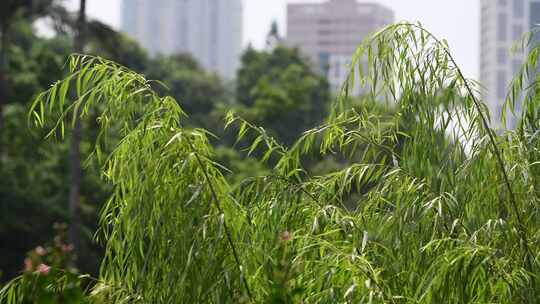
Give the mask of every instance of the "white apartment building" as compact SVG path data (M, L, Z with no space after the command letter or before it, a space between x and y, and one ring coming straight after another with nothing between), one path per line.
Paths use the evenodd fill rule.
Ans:
M503 106L510 83L523 62L526 51L512 51L514 44L520 40L524 34L540 23L540 0L481 0L481 36L480 59L480 81L483 86L483 96L491 112L494 127L503 127L501 121ZM506 128L514 128L517 122L516 118L507 113L508 121ZM516 111L521 112L519 104Z
M358 2L354 0L329 0L322 3L290 3L287 7L287 43L292 46L298 47L304 54L308 55L316 65L319 71L326 75L333 90L339 90L348 76L350 61L358 45L369 35L394 22L394 15L393 11L379 4L370 2Z
M242 48L242 21L243 11L242 0L123 0L122 11L122 29L148 50L151 56L159 54L168 55L178 53L189 53L200 62L202 66L208 70L213 71L228 79L233 78L239 65Z

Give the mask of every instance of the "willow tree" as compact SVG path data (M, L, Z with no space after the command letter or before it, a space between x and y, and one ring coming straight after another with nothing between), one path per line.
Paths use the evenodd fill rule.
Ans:
M213 160L213 150L205 130L184 127L185 115L173 98L158 96L143 76L102 58L76 55L70 58L71 75L40 95L32 109L32 119L39 126L52 119L59 121L50 135L63 135L68 115L84 118L92 109L99 108L101 133L93 154L103 167L103 176L115 189L102 214L98 239L107 247L99 278L95 278L87 300L98 303L261 303L536 303L540 297L540 286L537 278L539 245L538 200L539 159L538 118L537 48L533 48L512 86L506 104L510 109L518 102L523 102L523 117L518 129L499 135L490 128L490 119L475 82L465 78L450 53L448 46L417 24L396 24L379 31L359 46L352 60L350 76L324 125L305 132L289 149L267 134L265 130L231 113L225 124L238 126L240 139L248 134L255 139L248 151L258 151L263 160L272 160L273 170L269 175L248 179L232 189L223 177L224 168ZM351 160L350 166L318 177L302 166L303 155L335 153ZM348 93L357 85L364 86L370 99L393 104L397 108L391 118L349 105ZM33 279L24 277L3 288L0 298L12 304L22 301ZM120 133L122 140L116 143L106 141L110 132ZM78 98L74 103L66 102L70 90L76 90ZM111 155L104 155L104 145L115 147Z

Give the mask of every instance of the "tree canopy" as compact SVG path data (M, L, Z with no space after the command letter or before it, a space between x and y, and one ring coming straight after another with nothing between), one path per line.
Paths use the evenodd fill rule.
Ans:
M247 119L256 124L266 128L279 140L288 145L293 143L296 138L303 132L321 123L328 113L330 97L329 86L325 78L314 72L308 60L302 57L298 49L291 49L279 45L271 51L259 51L249 48L242 57L242 64L238 74L236 92L237 102L241 107L237 110Z

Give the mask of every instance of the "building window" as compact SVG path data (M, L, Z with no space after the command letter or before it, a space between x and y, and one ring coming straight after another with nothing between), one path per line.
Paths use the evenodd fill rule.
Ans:
M507 37L507 17L505 13L500 13L498 16L497 32L498 40L501 41L506 41Z
M335 78L339 79L341 74L340 67L341 63L338 59L335 63L335 75L334 73Z
M318 58L319 66L320 70L324 73L324 75L328 76L330 66L329 58L330 60L330 55L326 52L322 52L318 54Z
M516 18L523 18L524 16L524 0L513 0L513 16Z
M302 13L305 14L312 15L317 13L317 8L312 6L307 6L302 8Z
M497 97L502 100L506 98L506 92L507 90L506 85L507 87L506 80L506 73L503 71L498 71L497 74Z
M506 64L507 54L506 49L502 47L499 47L497 50L497 62L499 65L503 65Z
M530 5L530 24L531 28L539 27L538 26L538 25L540 22L540 3L538 2L532 2Z
M512 28L512 38L515 42L516 41L520 40L522 35L523 35L522 28L522 26L518 24L514 24Z
M538 2L531 2L530 5L530 27L531 29L536 28L538 28L538 24L540 24L540 3ZM531 40L529 46L534 47L539 44L540 40L539 33L535 33Z

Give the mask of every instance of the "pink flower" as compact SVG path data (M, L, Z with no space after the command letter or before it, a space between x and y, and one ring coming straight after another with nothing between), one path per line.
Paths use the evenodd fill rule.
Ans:
M48 275L50 271L50 266L49 266L45 264L40 264L37 268L37 272L40 274L44 275Z
M35 251L38 256L44 256L46 254L46 250L41 246L39 246L35 248Z
M74 247L72 244L67 245L63 244L65 245L62 245L62 251L65 252L69 252L73 251Z
M292 240L293 236L291 232L287 231L285 231L281 234L280 238L283 242L287 242L291 240Z
M33 264L31 259L29 258L25 258L24 263L24 271L29 272L33 270Z

